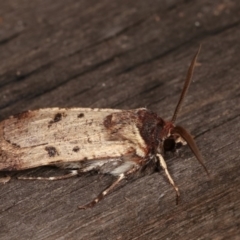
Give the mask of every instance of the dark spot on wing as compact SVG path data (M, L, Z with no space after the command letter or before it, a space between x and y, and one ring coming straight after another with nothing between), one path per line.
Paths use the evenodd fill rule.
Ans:
M49 126L50 128L52 124L58 122L62 120L63 114L61 113L57 113L56 115L55 113L54 119L50 121L49 122L48 128Z
M77 152L81 149L77 146L75 146L73 149L74 152Z
M49 157L56 157L54 156L59 155L59 153L58 153L56 148L52 146L49 146L45 147L45 149L48 153Z
M107 116L106 116L104 120L104 123L103 123L106 128L110 128L112 125L112 114Z
M57 113L54 118L54 122L57 122L61 120L62 118L62 114L61 113Z
M83 118L84 117L84 113L80 113L78 116L78 118Z

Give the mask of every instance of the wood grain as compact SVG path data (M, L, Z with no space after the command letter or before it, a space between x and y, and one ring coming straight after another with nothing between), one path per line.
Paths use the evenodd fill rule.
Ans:
M168 155L167 160L169 170L179 187L181 194L181 203L175 206L175 194L164 175L163 171L129 181L111 194L92 210L80 211L77 206L85 203L94 197L112 181L111 176L89 175L67 180L54 182L36 181L21 181L14 178L9 182L0 186L0 239L211 239L238 239L240 234L240 194L239 190L240 160L240 142L239 138L240 124L240 43L240 4L238 0L146 1L112 0L92 1L85 0L53 1L10 0L1 2L0 13L0 100L1 119L25 110L47 107L89 107L130 109L145 107L155 111L162 117L170 120L178 99L188 66L200 43L202 47L193 81L177 123L187 128L195 137L212 177L208 179L205 173L187 147L182 150L180 157ZM48 174L52 169L41 168L26 173L30 175L37 174ZM18 176L24 172L12 174Z

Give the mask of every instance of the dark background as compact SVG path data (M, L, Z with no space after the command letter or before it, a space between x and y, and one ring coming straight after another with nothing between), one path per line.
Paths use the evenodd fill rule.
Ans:
M21 181L14 178L8 183L0 186L0 239L218 239L235 239L239 238L240 208L239 176L240 172L240 143L239 139L240 119L240 2L236 0L197 0L193 1L169 0L138 1L120 0L80 0L33 0L9 0L0 2L0 101L1 119L25 110L47 107L88 107L130 109L146 107L156 112L165 119L170 119L172 115L180 94L187 68L200 43L202 47L192 84L177 122L187 128L195 137L212 177L210 181L187 147L182 150L181 157L171 156L166 157L171 174L180 188L181 200L179 205L175 206L175 194L164 175L163 171L136 179L122 186L107 197L93 209L79 211L76 206L86 203L94 197L112 181L111 176L89 175L56 182L34 181ZM41 168L37 174L46 174L47 169ZM34 175L36 170L31 170L29 174Z

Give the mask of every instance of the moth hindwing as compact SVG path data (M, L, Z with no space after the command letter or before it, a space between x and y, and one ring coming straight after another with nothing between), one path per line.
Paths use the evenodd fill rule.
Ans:
M190 65L181 95L171 121L165 121L155 113L147 109L143 108L132 110L101 109L83 108L72 108L68 109L60 108L49 108L26 112L12 116L7 119L0 122L0 171L6 171L21 170L33 168L41 166L54 166L65 169L69 172L65 175L52 177L19 177L23 179L56 180L68 178L75 176L81 173L96 170L101 173L114 175L116 179L113 183L89 203L78 208L88 208L93 206L118 185L122 180L145 166L151 162L157 167L160 165L163 169L170 183L176 191L177 200L180 195L177 187L168 171L167 166L163 157L165 152L170 151L175 151L183 145L187 143L197 159L207 172L208 172L203 162L202 157L191 135L182 127L175 124L176 119L184 98L189 87L197 57L200 49L200 47Z

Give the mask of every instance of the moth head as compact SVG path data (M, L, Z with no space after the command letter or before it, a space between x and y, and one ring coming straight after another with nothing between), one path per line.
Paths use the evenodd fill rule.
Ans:
M189 132L185 129L182 127L174 124L177 118L178 113L183 102L185 96L189 87L192 77L194 69L196 62L196 60L200 50L200 46L191 63L187 73L187 75L182 92L172 118L171 121L166 122L161 132L160 140L161 139L162 140L161 145L161 150L165 152L168 151L175 151L183 145L187 143L193 153L199 162L203 167L207 173L209 175L208 171L203 161L202 155L201 154L193 138Z
M167 137L165 138L163 138L162 144L162 148L164 152L168 152L169 151L174 152L181 148L182 146L187 144L187 143L184 139L180 134L176 132L171 132L173 131L175 127L174 127L172 128L171 128Z

